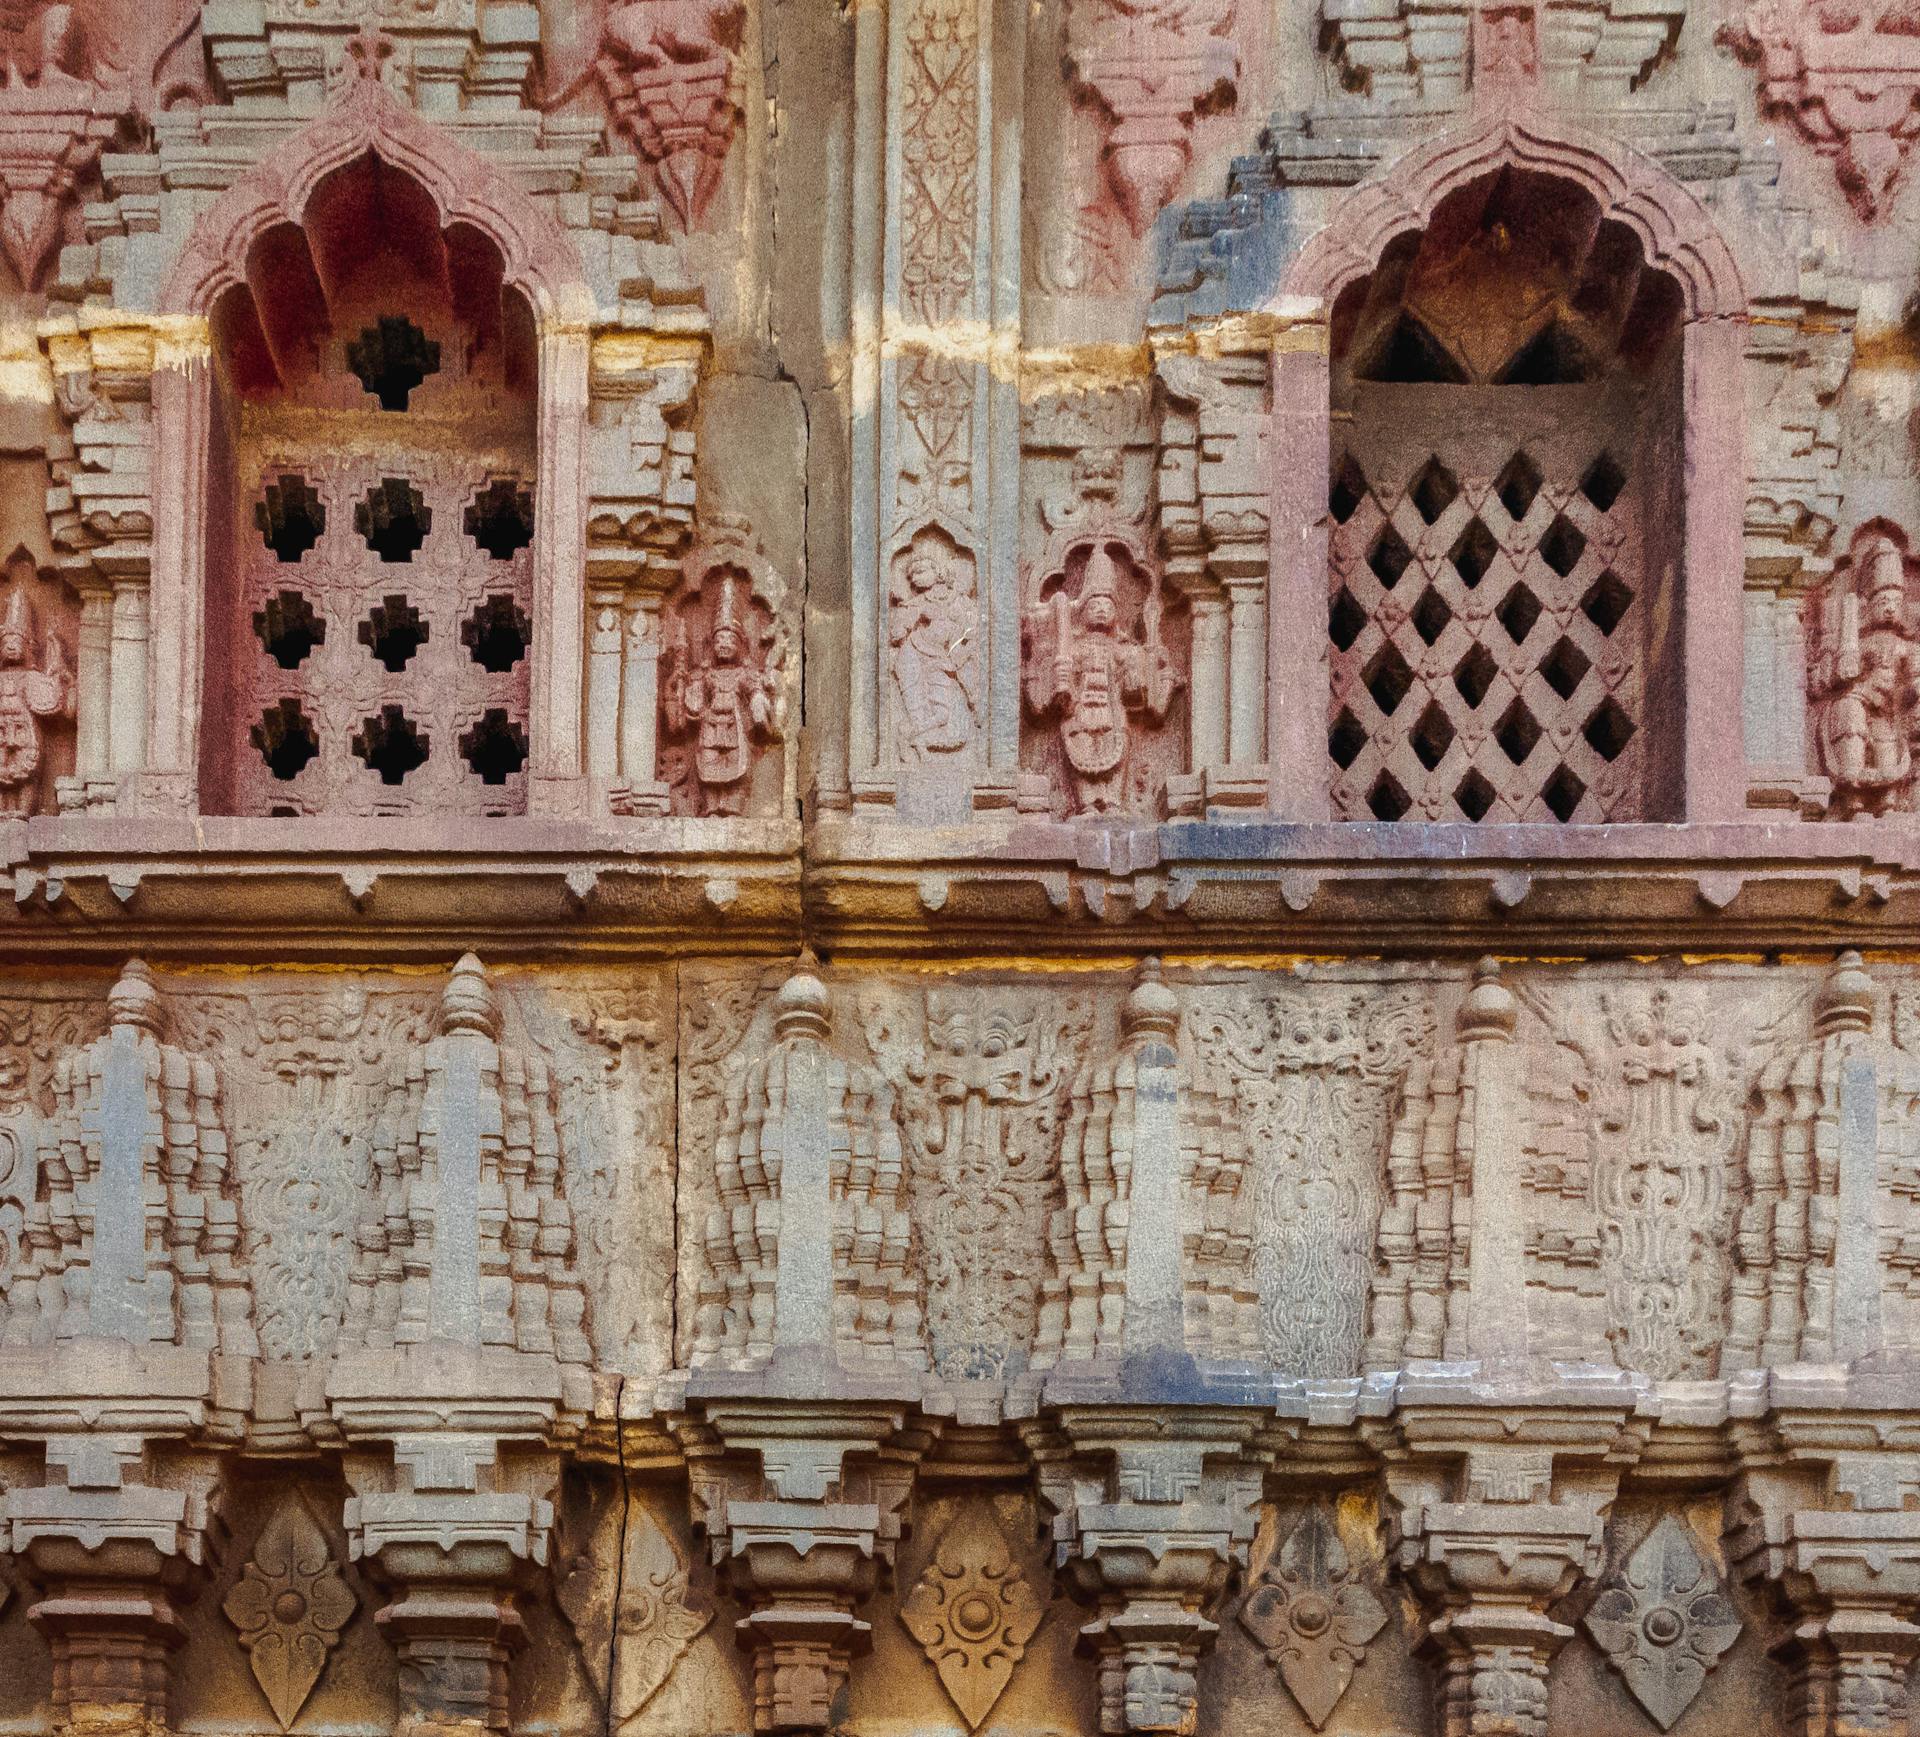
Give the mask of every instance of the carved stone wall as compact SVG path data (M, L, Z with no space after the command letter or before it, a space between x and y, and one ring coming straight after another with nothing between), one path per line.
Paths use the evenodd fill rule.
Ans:
M861 0L21 0L0 8L0 979L0 1737L739 1736L1250 1737L1901 1737L1920 1651L1920 206L1920 23L1907 0Z

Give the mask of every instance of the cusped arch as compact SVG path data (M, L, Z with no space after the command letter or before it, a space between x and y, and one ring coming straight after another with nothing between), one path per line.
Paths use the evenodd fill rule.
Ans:
M1347 288L1370 274L1396 238L1426 229L1446 197L1504 167L1524 169L1577 186L1593 197L1605 217L1634 232L1649 263L1669 275L1680 289L1687 321L1744 317L1747 299L1734 256L1704 205L1682 184L1642 153L1536 113L1506 110L1408 152L1381 177L1357 188L1342 205L1338 222L1320 231L1301 251L1282 288L1283 306L1312 302L1330 308Z
M282 223L301 227L314 192L327 177L370 154L408 177L434 202L442 231L463 224L486 236L502 255L504 282L526 296L540 323L574 326L590 322L594 305L576 247L564 228L524 190L442 129L417 115L377 81L362 78L330 107L233 185L196 222L162 292L162 313L206 317L229 288L245 287L247 262L257 241Z

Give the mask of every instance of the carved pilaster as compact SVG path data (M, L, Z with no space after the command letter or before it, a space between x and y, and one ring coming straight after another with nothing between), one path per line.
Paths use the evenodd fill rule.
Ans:
M1096 1613L1080 1630L1079 1648L1097 1663L1102 1733L1159 1732L1188 1737L1196 1729L1198 1667L1219 1633L1213 1612L1235 1568L1244 1568L1257 1519L1263 1460L1255 1440L1261 1413L1251 1402L1157 1408L1130 1398L1126 1403L1063 1404L1024 1432L1039 1469L1041 1494L1053 1512L1054 1565L1070 1591Z
M1396 1420L1397 1441L1385 1443L1387 1492L1397 1509L1389 1537L1394 1554L1422 1600L1427 1626L1421 1645L1439 1672L1444 1737L1546 1737L1549 1665L1574 1630L1555 1615L1555 1605L1601 1565L1604 1519L1632 1445L1624 1430L1627 1405L1535 1408L1490 1388L1471 1405L1410 1410Z
M1846 1403L1844 1386L1826 1393L1818 1411L1784 1411L1769 1424L1741 1432L1746 1469L1728 1496L1728 1558L1737 1576L1769 1594L1782 1623L1771 1649L1789 1673L1789 1730L1797 1737L1875 1737L1908 1729L1908 1678L1920 1641L1920 1514L1911 1507L1920 1486L1920 1441L1911 1414L1867 1420L1844 1416L1826 1406ZM1910 1396L1910 1382L1895 1400Z

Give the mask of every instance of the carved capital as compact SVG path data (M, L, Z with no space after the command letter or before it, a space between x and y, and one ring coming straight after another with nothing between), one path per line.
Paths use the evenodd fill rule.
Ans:
M1133 1405L1061 1407L1026 1433L1039 1467L1042 1496L1053 1511L1054 1564L1071 1592L1096 1612L1080 1631L1080 1650L1097 1661L1103 1733L1162 1732L1187 1737L1197 1728L1197 1668L1219 1632L1211 1615L1234 1570L1245 1566L1258 1514L1263 1458L1255 1443L1259 1412L1225 1405L1148 1413Z

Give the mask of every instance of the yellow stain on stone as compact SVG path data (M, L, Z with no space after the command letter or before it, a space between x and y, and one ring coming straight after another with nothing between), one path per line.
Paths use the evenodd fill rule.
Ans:
M599 334L592 338L590 363L591 373L601 378L639 375L670 367L698 366L706 355L707 343L703 337L620 331Z

